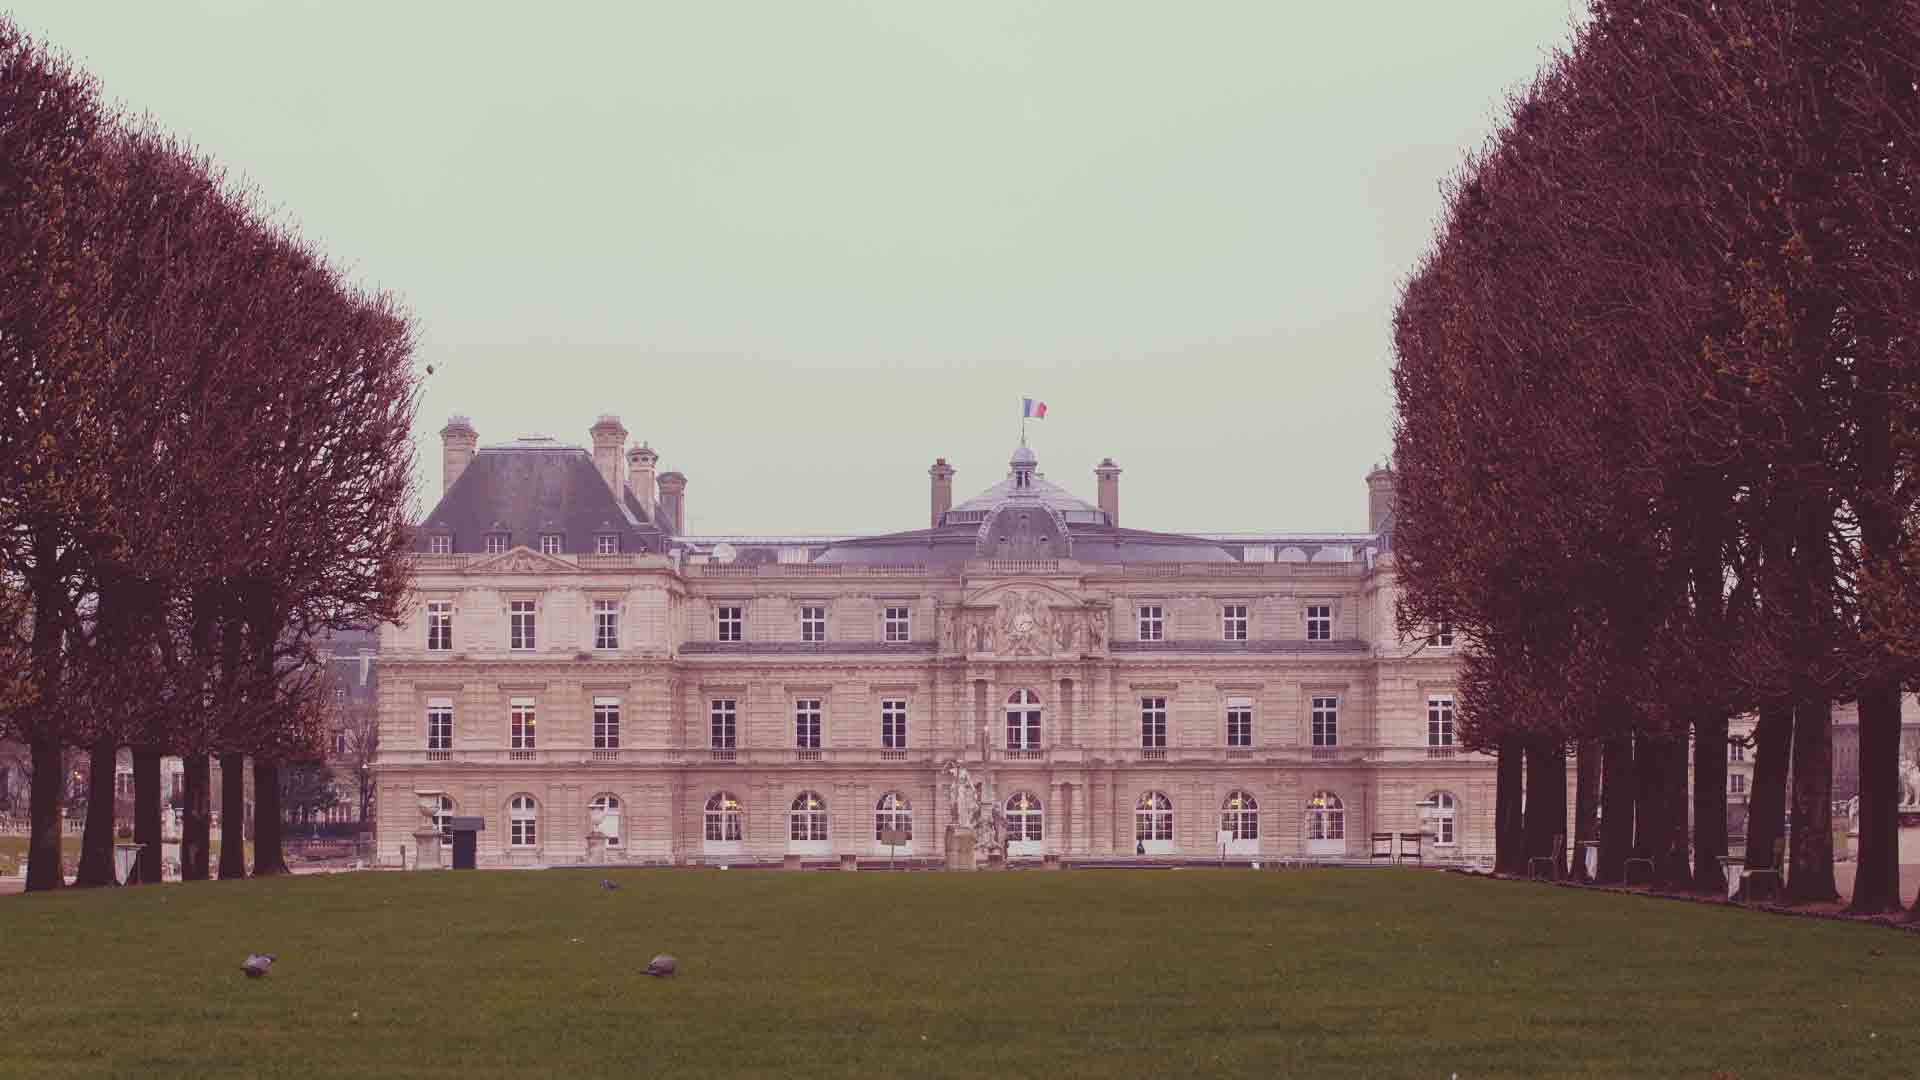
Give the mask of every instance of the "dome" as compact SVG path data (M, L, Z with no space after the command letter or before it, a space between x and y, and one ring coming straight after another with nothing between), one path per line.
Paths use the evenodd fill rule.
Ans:
M1010 464L1016 467L1023 466L1031 467L1037 465L1037 457L1031 449L1025 446L1021 446L1014 451L1010 460Z
M1029 447L1021 446L1013 451L1007 478L947 511L941 517L940 525L981 525L997 509L1014 501L1030 506L1037 501L1045 511L1058 514L1063 523L1069 525L1112 525L1108 516L1095 505L1077 497L1036 473L1037 457Z

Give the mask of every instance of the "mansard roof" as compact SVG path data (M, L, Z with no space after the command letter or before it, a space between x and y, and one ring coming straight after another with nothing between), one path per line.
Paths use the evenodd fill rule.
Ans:
M429 552L433 535L451 535L453 552L483 552L487 534L507 533L509 547L521 545L537 548L540 536L559 533L562 553L594 553L599 534L618 534L622 552L661 551L663 534L625 489L616 499L585 449L544 436L531 436L480 448L460 476L424 520L414 550Z

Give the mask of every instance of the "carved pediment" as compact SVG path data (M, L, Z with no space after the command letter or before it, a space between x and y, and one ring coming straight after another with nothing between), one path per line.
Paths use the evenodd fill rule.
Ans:
M542 554L524 546L518 546L506 552L483 559L468 566L468 574L503 573L578 573L578 568L572 564L554 556Z
M941 631L943 644L970 654L992 654L1005 657L1051 657L1077 655L1106 648L1106 616L1104 608L1091 607L1053 587L1037 584L998 585L973 596Z

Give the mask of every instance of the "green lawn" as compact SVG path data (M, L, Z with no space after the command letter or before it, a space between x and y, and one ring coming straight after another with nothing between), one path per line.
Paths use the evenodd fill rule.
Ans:
M0 898L0 1072L38 1075L355 1075L1178 1076L1911 1076L1920 1065L1920 1027L1912 1022L1920 976L1920 938L1871 927L1412 870L1186 871L939 874L612 871L622 890L602 891L598 872L363 873ZM279 954L268 980L245 981L237 967L250 948ZM662 949L681 957L683 976L659 982L638 973Z
M16 874L26 859L29 838L22 836L0 837L0 874ZM63 859L77 864L81 854L81 838L77 836L62 836ZM211 841L211 855L216 865L221 846L217 833ZM248 856L251 860L252 844L247 845Z

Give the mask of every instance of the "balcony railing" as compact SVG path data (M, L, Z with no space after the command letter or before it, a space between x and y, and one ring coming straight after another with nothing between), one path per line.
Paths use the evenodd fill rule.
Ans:
M735 762L737 758L737 750L733 748L712 748L710 752L710 760L717 762Z
M1167 752L1166 748L1160 747L1144 747L1141 751L1142 759L1148 761L1165 761L1167 758Z
M904 750L882 750L880 753L880 760L885 761L905 761L908 753Z
M1426 751L1427 758L1433 760L1453 760L1456 753L1455 748L1448 746L1429 746Z
M1336 760L1340 754L1338 747L1313 747L1311 756L1315 760Z
M1230 760L1238 760L1251 759L1254 755L1254 751L1249 748L1228 748L1226 751L1226 757Z
M1021 761L1019 760L1036 761L1044 760L1046 752L1042 749L1009 749L1004 752L1005 760Z
M618 748L611 749L595 749L591 751L591 761L595 763L617 763L620 759L621 753Z
M537 760L538 756L538 752L534 750L509 750L508 755L508 760L512 762L532 762Z
M802 748L795 751L796 760L802 762L818 762L822 760L822 751L819 749L810 749Z

